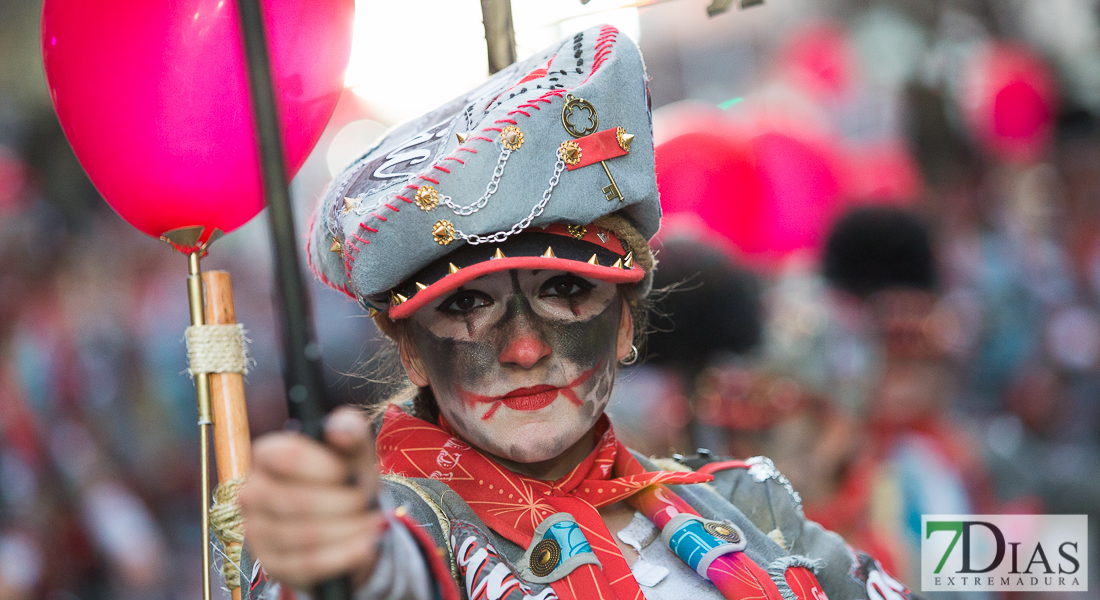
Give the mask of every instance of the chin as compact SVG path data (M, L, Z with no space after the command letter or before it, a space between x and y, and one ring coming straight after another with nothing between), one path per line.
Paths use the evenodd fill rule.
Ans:
M587 430L565 433L548 439L526 438L517 439L506 451L505 457L516 462L527 464L546 461L556 458L580 440Z
M480 428L472 441L481 449L491 454L519 463L530 464L554 459L579 441L591 428L595 420L579 419L573 418L563 424L564 419L532 420L525 423L502 423L498 426Z

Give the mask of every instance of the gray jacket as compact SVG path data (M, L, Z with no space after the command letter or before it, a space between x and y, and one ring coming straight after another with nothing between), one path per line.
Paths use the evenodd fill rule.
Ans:
M786 600L796 600L783 577L787 568L803 565L813 571L830 600L907 599L913 596L904 586L886 574L872 557L853 551L839 536L804 518L798 494L768 458L758 457L747 460L748 468L725 468L714 472L714 482L670 487L705 519L733 523L744 533L746 555L767 571ZM529 566L530 549L519 546L490 529L444 481L384 475L384 505L403 508L427 533L451 572L464 600L475 596L492 599L555 598L548 584L563 575L534 576ZM688 598L695 600L722 600L717 590L667 549L655 527L641 513L617 536L638 551L640 559L631 567L648 600ZM383 557L371 581L356 593L356 598L423 599L438 597L422 553L430 551L397 522L384 542ZM255 569L251 598L258 600L278 597L277 587L262 581L261 569ZM649 470L691 470L685 464L666 459L637 458ZM488 554L479 554L478 565L461 564L454 550L466 542L468 548L488 549ZM517 580L522 583L503 590L500 583ZM471 566L478 567L474 576L465 576ZM708 461L685 461L696 467ZM536 535L532 547L541 539Z

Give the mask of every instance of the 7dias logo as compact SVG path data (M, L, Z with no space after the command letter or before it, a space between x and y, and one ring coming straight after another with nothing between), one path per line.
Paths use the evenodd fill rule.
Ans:
M922 515L921 574L923 591L1087 591L1088 571L1088 538L1087 515Z

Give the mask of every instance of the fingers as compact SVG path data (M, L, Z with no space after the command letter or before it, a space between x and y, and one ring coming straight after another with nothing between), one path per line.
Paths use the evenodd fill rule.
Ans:
M282 432L263 436L253 444L253 469L238 498L246 521L247 545L272 577L292 586L304 586L348 571L360 578L374 569L378 543L386 528L386 520L376 508L378 482L370 424L361 411L341 408L326 420L324 445L297 433Z
M325 546L343 544L350 539L374 535L385 531L389 524L380 511L373 511L348 518L336 518L303 520L281 519L262 514L255 515L249 522L249 544L253 547L276 553L287 553L298 554L319 549Z
M362 488L337 485L301 484L275 480L255 471L250 479L241 490L239 500L247 518L260 515L276 518L318 518L344 516L366 512L372 498L371 494Z
M360 574L355 578L364 580L373 569L377 558L379 542L385 529L372 524L363 526L352 534L332 539L325 543L309 546L292 546L288 549L277 550L263 542L257 543L249 542L250 549L264 567L270 577L294 588L306 588L320 581L348 573ZM319 540L322 534L316 533L304 535L317 535ZM292 540L292 534L288 534L286 540Z
M273 478L300 483L331 484L343 484L348 479L349 467L346 458L330 450L323 445L300 434L289 432L278 432L263 436L254 443L253 450L253 470Z

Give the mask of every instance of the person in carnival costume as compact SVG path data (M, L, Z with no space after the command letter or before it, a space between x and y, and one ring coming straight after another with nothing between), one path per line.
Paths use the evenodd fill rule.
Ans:
M254 569L251 597L274 598L348 572L358 598L583 599L796 599L907 598L910 592L879 569L873 559L852 553L841 538L802 518L798 496L769 462L711 461L693 471L681 463L639 457L617 441L605 411L619 364L636 360L655 262L648 244L660 221L645 70L637 46L611 26L589 29L493 76L485 85L391 131L331 183L312 224L308 250L312 268L324 282L358 301L396 345L413 390L388 402L372 424L366 413L344 409L328 418L325 447L295 433L275 433L256 440L253 472L241 493L250 552L264 568Z

